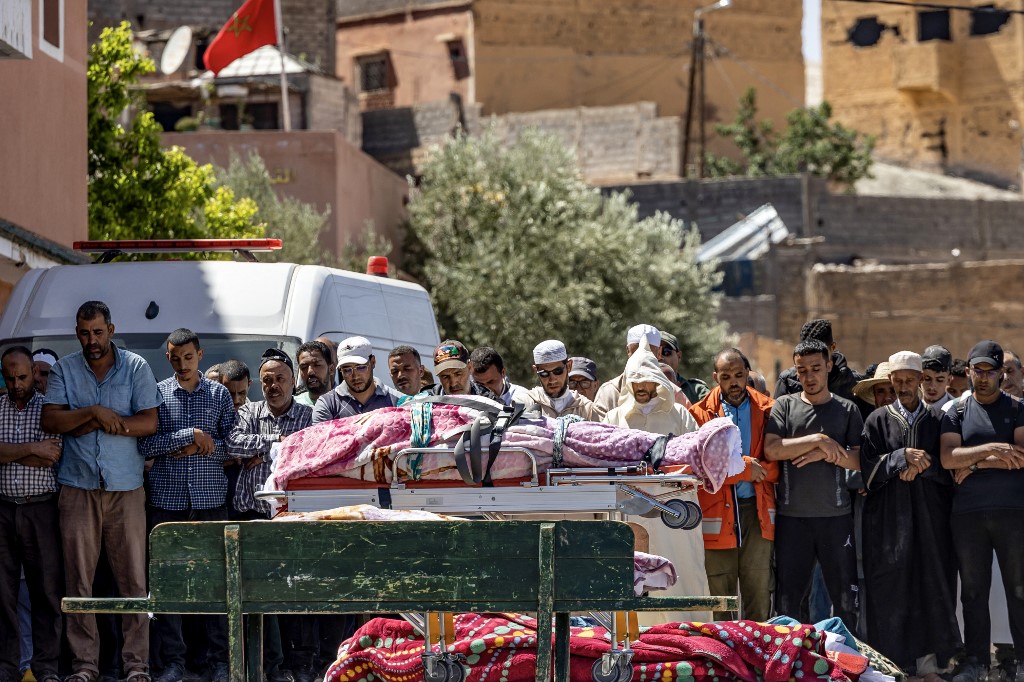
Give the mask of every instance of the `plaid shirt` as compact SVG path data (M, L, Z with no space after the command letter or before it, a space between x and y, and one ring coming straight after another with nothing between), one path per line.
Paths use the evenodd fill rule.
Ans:
M310 426L312 422L312 411L310 407L300 404L293 400L289 410L277 418L271 413L266 401L251 402L241 407L238 412L238 421L228 438L228 451L232 458L248 459L255 457L263 457L264 461L250 468L243 466L236 489L233 504L238 512L256 511L270 515L270 506L266 501L256 499L254 493L263 486L271 471L271 465L268 457L272 444L284 437Z
M182 388L175 377L171 376L156 385L163 402L159 408L159 422L156 434L139 439L139 450L146 459L156 459L148 475L149 503L155 507L166 510L213 509L226 504L227 482L222 463L229 458L226 441L237 419L230 394L224 386L201 377L198 385L191 393ZM176 458L173 454L194 443L194 431L197 427L213 439L216 448L211 456L197 454Z
M60 436L44 433L39 426L44 397L40 394L34 393L23 410L19 410L11 399L6 395L0 396L0 442L11 444L22 444L51 439L60 440ZM58 490L55 468L30 467L16 462L0 464L0 495L11 497L22 497L52 493Z

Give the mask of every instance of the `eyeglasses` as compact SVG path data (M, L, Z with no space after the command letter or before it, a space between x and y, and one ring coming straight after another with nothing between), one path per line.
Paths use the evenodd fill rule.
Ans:
M678 351L679 350L667 345L663 345L661 348L661 357L665 357L669 356Z
M983 370L976 368L970 368L971 373L980 378L993 378L998 376L1002 373L1002 369Z
M584 379L576 379L570 378L568 381L569 388L573 389L580 388L585 389L589 389L594 382L592 380Z
M362 373L369 369L369 364L362 364L364 365L346 366L340 369L341 373L345 376L349 376L357 372Z
M556 376L560 376L566 372L566 366L560 366L550 370L536 370L537 375L543 378L547 378L553 374Z

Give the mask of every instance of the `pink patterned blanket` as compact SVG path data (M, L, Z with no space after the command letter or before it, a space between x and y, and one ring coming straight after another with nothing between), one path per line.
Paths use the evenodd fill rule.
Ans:
M394 407L344 419L315 424L286 438L264 490L286 490L290 480L305 477L340 476L388 485L391 481L393 459L401 449L411 447L410 407ZM688 465L708 491L717 491L728 476L743 470L739 430L727 418L717 418L697 430L671 439L666 446L663 466ZM659 435L593 422L579 422L568 425L562 450L563 465L570 467L611 467L640 462ZM502 445L528 448L534 455L542 472L550 465L554 448L555 419L522 419L506 431ZM471 423L479 413L471 408L446 405L433 405L430 446L443 446L457 436L459 428ZM418 466L419 479L460 481L452 454L423 454ZM493 479L519 478L530 475L530 464L523 455L501 452L490 471ZM401 460L398 474L404 481L413 477L409 463Z

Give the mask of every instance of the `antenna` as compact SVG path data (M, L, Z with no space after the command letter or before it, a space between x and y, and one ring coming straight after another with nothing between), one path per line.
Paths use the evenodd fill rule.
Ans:
M160 65L160 71L165 75L169 75L178 71L182 65L192 45L192 30L187 26L180 26L173 31L166 43L161 56Z

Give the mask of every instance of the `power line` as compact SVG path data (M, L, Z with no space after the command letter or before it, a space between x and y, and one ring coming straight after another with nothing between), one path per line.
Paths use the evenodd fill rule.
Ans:
M917 8L944 10L956 10L982 14L1024 14L1024 10L1016 9L1005 9L992 6L977 7L939 3L916 2L909 0L830 0L834 2L842 2L860 4L876 4Z

